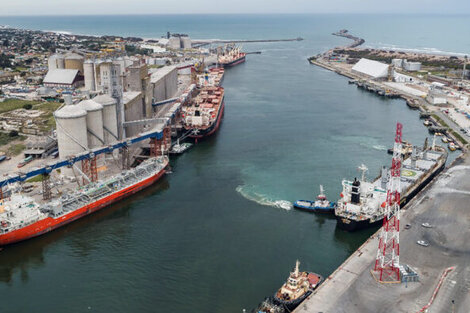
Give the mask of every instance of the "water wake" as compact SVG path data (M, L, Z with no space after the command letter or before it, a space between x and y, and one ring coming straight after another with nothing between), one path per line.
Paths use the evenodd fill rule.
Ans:
M242 195L245 198L251 201L253 201L261 205L284 209L289 210L293 208L293 204L289 201L285 200L275 200L269 197L258 192L254 191L254 186L245 185L241 185L236 188L236 191Z

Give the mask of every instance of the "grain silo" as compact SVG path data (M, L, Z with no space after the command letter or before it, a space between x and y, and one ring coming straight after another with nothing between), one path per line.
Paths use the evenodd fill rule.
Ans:
M103 106L103 125L104 139L105 145L113 144L117 141L118 137L117 110L116 112L117 100L106 94L100 95L92 99Z
M67 53L65 56L65 69L75 69L79 70L80 74L83 74L84 70L83 68L84 66L84 57L78 54L74 53Z
M96 87L95 80L95 73L94 68L95 66L93 60L86 60L84 63L84 77L85 89L90 91L94 91L96 90L95 85Z
M75 155L84 151L88 150L87 128L86 123L86 118L87 112L77 105L67 105L54 112L54 115L56 122L57 135L59 152L59 156L64 159L71 155Z
M188 37L181 37L181 45L183 49L190 49L192 47L192 43L190 38Z
M92 100L84 100L79 103L78 106L87 112L86 118L86 122L88 139L88 146L90 149L103 146L104 145L103 124L103 106L100 104Z
M48 69L51 70L60 69L64 69L65 67L65 59L64 55L60 54L52 54L48 59Z

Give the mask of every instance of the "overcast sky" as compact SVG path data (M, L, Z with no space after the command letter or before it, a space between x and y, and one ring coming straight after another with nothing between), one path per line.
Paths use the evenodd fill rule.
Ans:
M384 13L439 13L449 14L457 13L470 14L470 0L224 0L85 0L0 0L0 15L66 15L89 14L167 14L190 13L373 13L377 12Z

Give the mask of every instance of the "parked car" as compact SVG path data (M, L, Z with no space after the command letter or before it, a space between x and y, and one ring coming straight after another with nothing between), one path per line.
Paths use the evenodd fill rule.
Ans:
M418 239L417 244L422 246L427 247L429 246L429 243L423 240L419 240Z

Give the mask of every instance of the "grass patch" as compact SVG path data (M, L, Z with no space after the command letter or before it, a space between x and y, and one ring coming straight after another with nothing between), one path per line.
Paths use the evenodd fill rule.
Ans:
M441 126L449 128L449 127L438 115L434 114L432 114L432 116Z
M36 105L32 108L44 112L43 118L46 119L46 123L43 125L41 125L41 129L44 130L48 131L52 129L56 126L55 120L53 114L53 112L59 108L62 104L63 103L55 102L43 102L41 103Z
M8 148L7 153L10 155L16 156L22 153L23 151L26 147L25 145L20 143L21 144L13 144Z
M43 175L38 175L36 176L31 178L25 181L28 183L41 182L43 181Z
M18 140L24 140L27 138L24 136L17 136L11 137L8 133L0 132L0 146L6 145L7 144L13 141Z
M6 100L0 103L0 113L3 113L11 111L18 109L23 108L24 105L29 104L34 105L42 103L37 101L32 101L16 99L6 99Z

